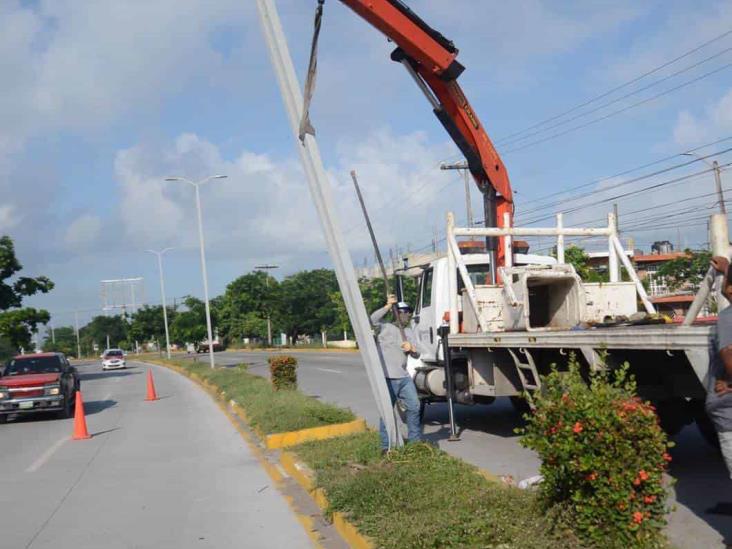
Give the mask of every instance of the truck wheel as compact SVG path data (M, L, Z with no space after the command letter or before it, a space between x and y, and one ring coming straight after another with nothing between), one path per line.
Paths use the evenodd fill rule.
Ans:
M8 414L0 414L0 424L4 424L7 423L8 418Z
M704 413L696 415L695 421L698 429L707 444L718 450L720 449L720 442L714 425L707 415Z
M73 414L71 400L73 399L70 397L65 399L64 406L62 410L58 412L58 419L66 419L71 418ZM75 393L72 393L72 396L75 396Z
M512 396L509 397L514 410L522 416L531 412L531 408L527 400L520 396Z

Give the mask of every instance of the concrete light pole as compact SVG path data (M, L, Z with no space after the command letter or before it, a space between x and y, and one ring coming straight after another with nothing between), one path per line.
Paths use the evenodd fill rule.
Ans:
M168 177L164 179L167 181L182 181L191 185L195 188L195 192L200 250L201 265L204 291L204 297L207 328L210 365L212 369L215 368L213 345L213 337L211 321L207 274L205 256L205 247L202 223L202 218L200 198L199 187L205 183L213 179L222 179L228 177L225 175L214 175L205 178L197 182L195 182L183 177Z
M162 255L174 248L169 247L159 251L151 250L147 250L145 251L156 255L158 263L161 293L162 304L164 323L166 342L166 350L167 358L171 359L171 352L168 323L167 310L167 306L165 294L162 260Z
M723 193L721 179L721 170L717 161L715 160L711 162L705 158L693 152L688 152L686 153L682 153L682 155L695 157L708 165L713 169L715 180L715 184L718 201L720 208L720 213L725 214L727 213Z
M267 275L265 279L266 287L268 290L268 280L269 276L267 271L275 269L279 267L279 265L265 264L255 266L255 269L264 270ZM267 322L268 346L271 347L272 345L271 316L268 308L267 315Z

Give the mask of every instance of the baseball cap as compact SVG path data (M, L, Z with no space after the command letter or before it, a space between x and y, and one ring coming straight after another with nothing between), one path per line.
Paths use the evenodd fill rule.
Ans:
M397 303L397 307L398 311L403 312L412 312L412 308L411 307L408 303L401 301Z

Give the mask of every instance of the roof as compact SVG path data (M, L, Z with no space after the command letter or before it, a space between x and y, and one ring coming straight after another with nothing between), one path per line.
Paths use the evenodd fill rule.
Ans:
M636 255L633 260L637 263L659 262L668 261L682 257L686 256L686 252L673 252L665 254L648 254Z
M48 357L52 357L61 355L61 353L53 352L48 352L44 353L37 353L25 354L17 355L12 358L16 359L35 358Z
M691 303L694 299L694 295L688 294L681 294L683 295L678 295L662 296L652 297L651 300L654 303Z

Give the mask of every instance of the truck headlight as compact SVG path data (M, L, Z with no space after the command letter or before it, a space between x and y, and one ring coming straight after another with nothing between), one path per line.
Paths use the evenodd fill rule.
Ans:
M9 398L9 393L7 388L5 387L0 387L0 400L4 399Z
M53 386L46 386L44 392L45 395L50 396L56 395L60 394L60 388L57 384Z

